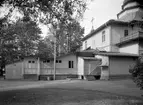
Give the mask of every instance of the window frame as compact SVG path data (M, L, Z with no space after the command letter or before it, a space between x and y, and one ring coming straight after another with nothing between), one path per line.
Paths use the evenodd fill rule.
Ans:
M85 49L87 49L87 39L85 42Z
M129 34L129 32L126 28L124 31L124 37L127 37Z
M105 31L102 31L102 42L105 42L106 39L105 35Z
M74 68L74 61L69 61L68 64L68 68Z

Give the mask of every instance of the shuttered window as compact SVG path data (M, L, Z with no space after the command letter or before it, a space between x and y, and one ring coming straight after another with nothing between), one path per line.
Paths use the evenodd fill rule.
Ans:
M69 61L69 68L74 68L74 61Z
M103 31L102 34L102 42L105 42L105 31Z
M125 37L128 36L128 30L124 30L124 35Z

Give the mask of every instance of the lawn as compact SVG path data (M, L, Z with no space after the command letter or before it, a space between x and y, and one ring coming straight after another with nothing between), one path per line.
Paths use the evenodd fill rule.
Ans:
M97 90L93 90L75 89L69 89L52 87L46 87L40 88L36 87L38 88L25 89L17 90L1 91L0 94L0 105L143 105L143 101L140 98L128 96L119 95L111 93L98 91Z

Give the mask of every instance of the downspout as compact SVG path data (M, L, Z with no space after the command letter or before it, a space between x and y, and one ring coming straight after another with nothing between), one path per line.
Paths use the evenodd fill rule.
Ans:
M37 75L39 81L40 71L40 58L38 56L37 65Z
M108 81L110 78L110 56L108 56L108 62L109 60L108 64L108 68L109 74Z
M22 79L24 79L24 59L22 62Z
M110 44L111 48L110 46L110 51L112 51L112 36L113 38L112 33L112 26L110 26Z

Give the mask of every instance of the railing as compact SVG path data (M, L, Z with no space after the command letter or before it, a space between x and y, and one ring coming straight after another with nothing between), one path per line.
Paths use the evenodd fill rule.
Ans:
M120 38L120 43L132 40L139 38L143 38L143 32L139 31L136 31L132 33L132 34L125 37Z

